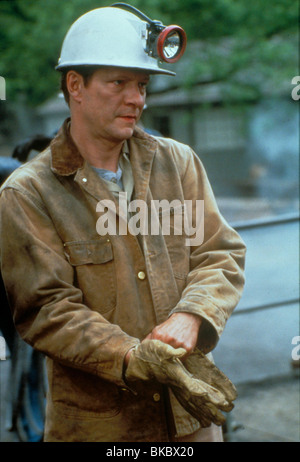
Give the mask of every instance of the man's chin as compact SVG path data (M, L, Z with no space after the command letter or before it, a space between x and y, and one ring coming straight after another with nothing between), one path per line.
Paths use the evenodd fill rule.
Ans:
M134 132L136 125L136 124L128 126L117 127L113 130L107 133L112 141L116 143L118 143L122 142L131 138Z
M120 131L119 138L121 140L126 140L131 138L134 132L135 126L133 127L129 127Z

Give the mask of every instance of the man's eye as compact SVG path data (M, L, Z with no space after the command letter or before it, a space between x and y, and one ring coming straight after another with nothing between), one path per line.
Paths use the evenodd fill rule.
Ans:
M146 90L147 86L147 82L141 82L139 85L142 90Z
M122 84L124 82L121 80L116 80L115 79L114 84L118 86Z

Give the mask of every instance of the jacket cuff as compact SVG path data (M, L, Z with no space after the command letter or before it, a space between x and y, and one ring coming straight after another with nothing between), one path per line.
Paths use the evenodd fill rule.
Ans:
M204 309L198 307L194 310L191 304L181 305L176 307L170 312L169 317L175 313L183 312L193 314L202 318L202 322L199 331L198 336L197 347L205 354L206 354L213 350L216 346L219 340L220 336L220 326L218 330L218 328L213 320L211 316L208 316ZM224 324L225 326L225 319L223 319Z

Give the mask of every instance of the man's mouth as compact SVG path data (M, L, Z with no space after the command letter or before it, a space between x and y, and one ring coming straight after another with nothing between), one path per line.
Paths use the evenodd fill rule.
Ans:
M127 114L119 116L119 117L125 121L133 123L135 123L137 119L138 118L134 115Z

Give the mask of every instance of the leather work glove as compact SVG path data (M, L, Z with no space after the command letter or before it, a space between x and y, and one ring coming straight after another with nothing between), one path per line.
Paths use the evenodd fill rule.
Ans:
M198 352L189 356L186 360L187 369L180 359L186 355L186 350L182 348L175 349L169 345L157 340L146 340L134 348L131 354L125 374L125 378L129 381L138 380L148 380L155 379L161 383L170 386L174 394L182 406L199 421L202 427L207 427L213 422L219 426L226 420L221 411L230 411L233 407L231 400L236 397L235 389L227 377L218 370L202 353ZM201 364L196 366L198 358L201 360ZM193 368L193 375L187 368ZM200 371L203 365L203 373ZM198 372L194 371L195 366Z
M217 368L200 350L197 349L184 360L184 366L191 375L198 383L197 391L193 394L193 390L184 388L179 386L171 387L173 392L177 399L185 410L198 420L203 428L210 426L212 422L219 426L225 423L226 418L221 411L230 412L234 406L232 402L236 399L237 395L236 388L226 375Z

